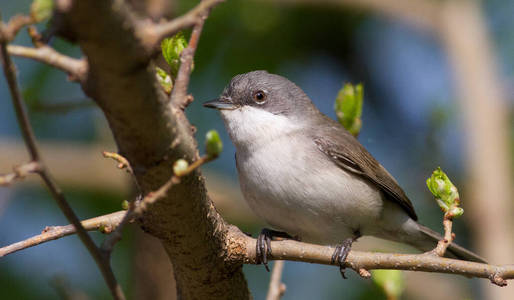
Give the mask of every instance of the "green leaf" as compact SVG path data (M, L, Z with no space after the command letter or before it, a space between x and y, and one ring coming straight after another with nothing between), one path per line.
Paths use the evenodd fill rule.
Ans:
M182 176L189 166L188 162L186 160L182 159L179 159L174 163L173 168L174 174L177 176Z
M158 81L166 93L169 94L171 93L173 86L173 82L170 76L162 69L158 67L156 67L156 77Z
M338 120L352 135L356 136L359 134L362 124L361 118L363 101L363 88L362 84L358 84L355 86L347 82L340 90L337 95L334 107Z
M450 180L448 176L438 167L426 181L428 188L434 196L438 204L444 212L449 214L449 216L453 217L457 217L462 215L464 211L459 207L460 201L459 194L457 189Z
M33 19L37 22L41 22L51 17L53 10L54 4L53 0L34 0L31 5L31 15Z
M211 130L207 132L206 137L206 152L208 156L213 157L217 157L221 152L223 148L223 145L218 133L216 130Z
M401 295L405 287L404 278L402 272L398 270L371 270L373 282L383 290L388 297L388 299L398 299Z
M176 77L180 64L180 55L183 50L188 46L187 42L182 32L180 32L170 38L165 38L161 43L161 47L163 56L166 61L171 69L171 73L173 78L177 78Z

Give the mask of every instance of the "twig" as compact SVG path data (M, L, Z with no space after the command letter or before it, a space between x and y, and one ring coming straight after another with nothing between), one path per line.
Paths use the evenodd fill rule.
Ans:
M13 167L13 172L7 174L1 175L0 176L0 186L7 186L14 182L14 181L23 179L26 176L31 173L34 173L39 171L39 165L36 161L31 161L31 162L18 166Z
M2 257L18 251L38 245L46 242L64 237L76 233L75 226L71 225L59 226L53 226L45 228L40 234L19 242L0 248L0 257ZM110 214L85 220L81 222L84 229L89 231L98 230L108 233L116 228L123 217L126 213L126 211L119 211Z
M210 9L216 5L224 1L225 0L205 0L200 2L197 6L189 11L185 14L166 23L142 23L139 27L140 29L138 34L145 48L152 51L159 42L166 37L173 35L182 30L202 22Z
M452 233L452 218L448 216L448 213L445 213L443 221L444 231L444 238L438 242L437 246L436 247L432 252L437 255L441 257L443 257L448 247L453 241L456 235Z
M191 102L187 96L187 88L189 84L190 75L192 70L193 60L194 56L207 14L209 10L205 10L197 16L198 21L194 27L187 47L181 52L180 59L181 63L178 71L176 80L170 97L172 105L183 109ZM202 2L198 5L209 2L208 0Z
M7 46L7 51L12 55L32 59L44 63L61 70L70 75L70 81L82 81L85 79L87 72L87 64L86 60L73 58L60 53L48 46L42 45L36 48L12 45Z
M188 175L203 164L215 158L208 156L203 156L193 163L185 170L179 174L175 174L157 190L149 193L142 199L138 201L131 201L129 204L129 208L121 221L115 231L106 238L101 248L105 256L110 256L114 246L117 242L121 240L123 228L128 222L141 216L148 206L154 203L166 195L169 189L180 182L180 178Z
M82 226L78 218L70 206L61 190L55 183L48 170L42 161L35 141L35 137L31 126L28 117L18 86L15 74L15 68L7 48L7 41L5 38L5 25L0 22L0 50L4 73L7 80L18 122L26 145L32 160L38 163L39 167L38 173L42 178L59 207L70 223L74 225L77 229L77 234L96 262L110 289L112 294L115 299L125 299L124 295L114 276L113 272L110 266L102 256L100 251L87 232Z
M285 261L281 260L277 260L274 264L271 276L268 292L266 299L267 300L278 300L282 297L286 290L286 288L285 284L281 282L282 273L283 271Z
M9 21L5 27L4 34L5 32L5 37L7 41L12 41L15 37L21 28L22 28L27 25L35 24L35 20L30 16L24 15L14 15Z
M120 169L125 169L128 173L133 174L133 171L127 159L121 155L117 153L105 151L103 151L102 154L105 158L110 158L118 162L119 164L116 166Z
M369 270L378 269L390 269L431 272L454 274L490 279L492 283L501 286L505 286L508 279L514 279L514 265L493 265L440 257L435 255L417 254L401 254L366 252L351 250L346 261L346 266L357 271L361 269ZM290 240L285 240L281 241L272 241L271 246L273 250L273 255L268 259L273 260L284 260L299 261L327 265L331 265L331 259L334 249L331 247L311 244ZM256 264L255 246L256 240L244 234L232 226L228 233L227 240L229 243L228 249L232 251L228 256L242 256L242 259L245 263Z

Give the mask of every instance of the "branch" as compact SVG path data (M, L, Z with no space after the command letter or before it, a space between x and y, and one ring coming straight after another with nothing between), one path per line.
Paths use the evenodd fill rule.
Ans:
M283 271L285 261L281 260L277 260L274 264L271 276L268 292L266 299L267 300L278 300L282 297L286 290L286 288L285 284L281 282L282 273Z
M189 100L187 96L187 88L189 84L190 75L192 70L193 62L194 55L198 44L199 39L205 20L206 15L199 15L199 20L194 27L187 47L181 52L180 59L181 63L178 71L177 78L170 97L172 105L183 109L193 100ZM202 1L200 4L208 2L206 1Z
M32 59L46 64L63 71L70 75L70 81L82 81L85 79L88 69L86 60L82 59L77 59L61 54L49 46L43 45L38 48L27 47L14 45L7 46L7 51L12 55Z
M31 162L18 166L13 167L13 172L8 174L0 175L0 186L8 186L12 183L17 180L21 180L29 174L37 172L41 169L38 163L34 161L31 161Z
M399 270L433 272L464 275L470 277L488 278L496 285L503 286L507 284L506 280L514 278L514 265L491 265L441 257L429 254L394 254L356 251L352 250L347 257L346 266L358 272L362 269L368 270L377 269L395 269ZM273 252L268 259L275 260L286 260L307 262L327 265L331 265L331 258L334 251L332 247L304 243L292 240L285 240L281 241L271 241ZM237 228L232 227L229 232L227 240L231 244L227 247L230 251L229 257L242 260L246 263L256 264L255 247L256 240L242 233Z
M9 21L5 27L4 31L6 40L8 41L12 41L20 30L24 27L24 26L29 25L36 23L34 19L30 16L24 15L14 15Z
M145 48L152 51L161 40L169 36L171 36L182 30L198 24L203 21L213 7L225 0L203 0L194 8L189 11L185 14L166 23L141 23L138 28L139 30L138 35Z
M192 164L188 166L189 167L178 174L176 172L166 183L157 190L149 193L140 201L133 201L129 203L129 208L125 215L113 233L108 236L102 245L101 250L108 256L110 256L114 246L122 237L122 231L125 225L130 221L139 217L144 213L148 206L154 203L160 199L166 196L167 192L175 185L180 183L180 178L188 175L205 163L211 161L214 157L207 156L203 156ZM120 155L113 155L110 153L110 157L120 162L121 165L131 169L126 159Z
M125 299L122 291L120 287L117 283L112 270L103 257L91 238L81 224L78 218L67 201L64 195L51 176L48 170L41 160L41 157L35 141L35 137L31 126L28 117L17 82L15 74L15 68L7 48L7 43L5 29L5 25L0 22L0 50L4 73L7 80L9 89L19 125L27 148L30 154L32 161L36 162L39 166L38 172L50 191L50 192L68 221L76 227L78 235L80 239L86 247L97 264L115 299Z
M75 234L76 232L75 226L71 225L46 227L40 234L19 242L0 248L0 257L2 257L18 251L38 245L43 243L61 238L70 235ZM116 228L123 217L126 213L126 211L119 211L110 214L85 220L81 222L84 229L90 231L100 231L108 233Z

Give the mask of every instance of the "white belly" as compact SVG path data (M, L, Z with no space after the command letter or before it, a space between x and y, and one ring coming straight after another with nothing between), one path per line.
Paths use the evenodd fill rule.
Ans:
M382 194L371 184L357 176L342 170L322 155L311 141L307 140L291 143L291 139L298 135L291 135L277 138L249 151L241 151L237 153L238 172L243 195L255 213L277 229L293 235L298 235L302 240L325 244L339 244L343 239L352 237L357 231L366 235L366 225L376 224L381 215L383 203ZM302 152L290 146L299 143L312 143L310 150Z

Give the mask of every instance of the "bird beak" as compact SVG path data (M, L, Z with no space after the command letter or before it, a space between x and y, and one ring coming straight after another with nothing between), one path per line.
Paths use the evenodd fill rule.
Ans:
M208 108L212 108L220 110L233 110L238 108L239 106L235 104L230 102L230 99L222 98L218 98L220 99L216 99L209 101L203 103L203 106Z

